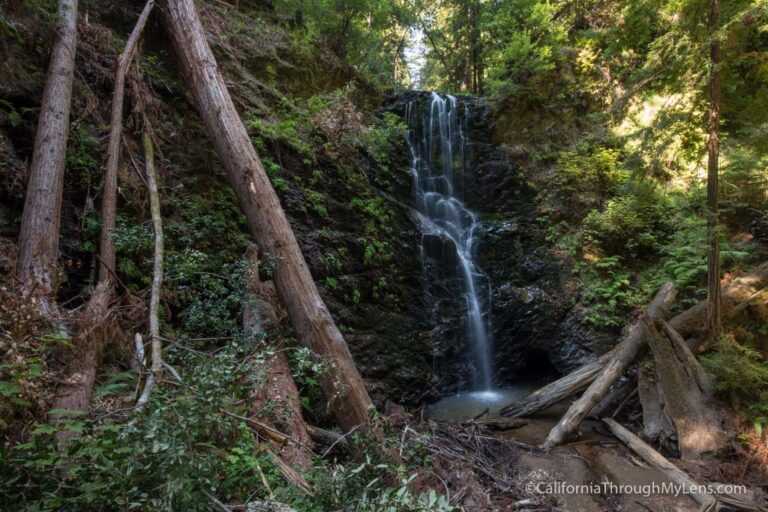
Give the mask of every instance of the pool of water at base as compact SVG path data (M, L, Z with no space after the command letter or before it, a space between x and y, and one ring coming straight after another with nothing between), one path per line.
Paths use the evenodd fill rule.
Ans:
M469 420L487 411L480 419L493 419L500 418L499 410L509 404L527 396L540 387L543 383L537 382L519 384L505 388L501 388L478 391L469 391L446 397L428 407L428 414L430 418L441 420Z

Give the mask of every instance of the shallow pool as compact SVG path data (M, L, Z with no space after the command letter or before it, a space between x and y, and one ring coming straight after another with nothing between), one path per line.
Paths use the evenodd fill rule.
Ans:
M487 410L488 412L479 419L491 419L500 417L499 410L505 406L528 395L541 386L541 383L526 383L507 388L468 392L446 397L428 407L428 414L430 418L447 420L449 419L464 420L473 419Z

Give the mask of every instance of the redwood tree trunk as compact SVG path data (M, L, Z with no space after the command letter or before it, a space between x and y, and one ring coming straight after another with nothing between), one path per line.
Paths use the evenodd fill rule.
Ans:
M719 186L718 179L719 137L718 139L720 75L719 71L720 49L716 37L719 13L719 0L710 0L710 21L711 51L710 106L708 120L709 135L708 144L707 212L707 230L709 247L708 257L707 319L708 337L710 341L717 340L721 332L721 296L720 273L719 222Z
M232 100L208 43L193 0L166 0L167 19L175 45L201 115L248 221L253 237L263 252L277 258L278 262L274 277L275 287L286 309L299 341L318 355L333 362L333 370L319 382L340 427L348 431L368 421L368 410L372 403L345 341L333 320L316 287L291 228Z
M77 39L77 0L59 0L57 34L52 51L42 100L19 237L19 258L17 266L17 274L27 294L33 296L38 302L40 313L50 319L58 318L58 310L52 297L55 287L55 270L58 257L59 230L72 89Z

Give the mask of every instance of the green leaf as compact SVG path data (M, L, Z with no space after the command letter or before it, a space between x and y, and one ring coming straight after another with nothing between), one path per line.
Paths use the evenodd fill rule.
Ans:
M9 396L17 394L22 392L23 388L17 384L5 381L0 381L0 395L5 396Z
M35 427L30 433L34 436L38 435L51 434L57 432L58 430L56 426L50 424L44 423L45 424L40 424Z

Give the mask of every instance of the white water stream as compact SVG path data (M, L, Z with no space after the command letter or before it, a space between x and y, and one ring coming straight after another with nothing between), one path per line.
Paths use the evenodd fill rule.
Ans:
M466 169L466 123L469 113L466 106L459 110L455 96L432 93L428 102L414 101L406 106L406 121L409 127L408 140L412 155L411 171L413 176L414 203L422 224L421 252L423 261L428 250L425 241L429 237L437 237L449 241L454 250L463 284L462 292L466 303L466 316L467 336L475 369L475 388L481 390L489 390L493 387L492 376L492 341L489 334L488 315L484 308L490 304L490 288L487 278L477 266L474 259L476 232L479 225L477 216L465 206L463 200ZM447 262L452 262L454 258L443 258Z

